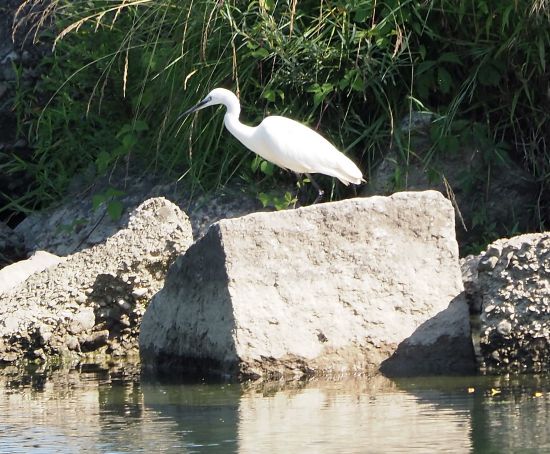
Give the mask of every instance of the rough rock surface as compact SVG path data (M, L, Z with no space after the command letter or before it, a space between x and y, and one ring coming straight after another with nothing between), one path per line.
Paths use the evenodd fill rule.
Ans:
M510 239L501 239L491 244L481 256L472 260L476 265L477 274L466 287L473 311L478 314L480 319L479 340L480 366L482 370L495 371L526 371L533 372L548 371L550 367L550 233L521 235Z
M192 243L191 228L187 218L174 204L162 198L147 200L132 213L127 228L118 232L104 243L70 256L62 263L32 276L21 285L0 296L0 362L9 362L24 358L46 358L50 355L73 356L88 352L105 353L119 356L137 353L137 338L140 324L145 305L162 286L168 266Z
M37 251L28 259L19 261L0 269L0 294L7 291L23 282L33 274L42 271L47 268L54 266L64 260L62 258L44 251Z
M148 307L143 319L140 336L140 351L145 365L163 367L181 366L185 369L252 377L300 376L315 373L331 374L368 372L378 368L382 362L387 373L446 372L473 367L474 362L469 334L468 309L460 295L463 289L458 261L458 249L454 234L454 215L452 205L438 192L428 191L421 193L399 193L389 197L360 198L274 213L261 213L218 222L170 268L164 289L157 294Z
M98 180L91 188L86 181L74 181L72 195L61 205L29 216L15 228L16 233L23 238L25 247L29 251L40 249L62 256L68 255L101 243L127 224L129 213L145 200L156 197L165 197L175 202L189 217L195 238L202 236L210 224L220 219L248 214L259 209L259 202L252 197L245 194L237 188L228 188L225 193L208 194L183 194L175 183L165 184L159 178L132 176L125 179L123 175L117 175L116 181L120 182L120 189L127 194L117 199L123 205L123 213L120 219L112 219L107 213L105 204L95 210L92 201L94 195L104 193L112 184L108 181Z

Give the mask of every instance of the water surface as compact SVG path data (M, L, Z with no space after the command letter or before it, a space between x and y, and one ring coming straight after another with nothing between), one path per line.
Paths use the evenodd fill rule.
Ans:
M175 378L161 380L141 377L138 370L130 368L77 370L68 369L24 371L10 367L0 370L0 453L7 453L258 453L380 453L441 452L550 452L550 379L549 375L490 377L439 377L390 380L382 376L341 380L315 380L286 384L273 383L265 385L195 382L191 383Z

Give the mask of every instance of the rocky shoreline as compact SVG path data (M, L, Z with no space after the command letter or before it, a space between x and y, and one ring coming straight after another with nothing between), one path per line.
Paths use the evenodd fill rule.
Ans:
M434 191L354 199L281 212L247 214L241 211L207 229L193 229L187 215L162 196L143 201L128 217L124 228L98 230L95 244L71 254L0 295L0 359L3 363L46 362L61 358L94 363L109 357L123 359L140 355L146 369L222 374L245 379L297 378L312 375L343 375L381 371L388 375L488 372L546 372L550 363L550 234L532 234L497 241L478 257L465 259L461 273L454 229L454 213L449 201ZM63 242L45 227L42 237L35 237L42 247L71 244L66 231ZM205 223L206 215L195 212L195 226ZM9 281L9 268L3 268L0 278ZM472 348L470 317L475 341Z
M98 181L82 196L82 181L61 205L23 219L4 214L0 234L0 363L18 364L24 361L47 363L61 358L73 361L101 362L106 358L136 358L141 352L150 368L175 367L254 378L354 373L376 370L396 374L491 372L548 372L550 361L550 233L532 234L494 241L481 255L464 259L460 273L453 209L441 195L417 193L358 199L279 213L260 214L259 202L236 188L219 195L183 194L175 183L161 184L154 178L132 179L124 176L123 216L111 220L104 205L97 210L89 194L105 190L106 182ZM7 0L0 8L0 156L11 154L24 158L33 152L24 137L19 136L14 106L16 85L31 90L39 76L38 66L47 50L23 39L12 42L12 19L20 0ZM517 172L502 168L494 173L490 191L474 189L489 196L488 210L502 225L526 219L534 186ZM385 182L393 181L396 160L390 154L374 173L370 192L386 192ZM453 186L466 162L474 166L481 156L462 154L442 169ZM15 196L27 193L29 183L20 174L0 180L0 192ZM423 165L409 169L409 189L431 187ZM469 194L456 194L465 218L473 216L479 200ZM182 320L178 306L184 300L189 311ZM359 220L350 215L350 206L363 217ZM216 311L207 311L206 302L215 302ZM141 321L146 313L144 333L140 343ZM310 229L312 235L301 235L301 229ZM278 268L287 270L283 281ZM400 197L407 202L398 209ZM36 252L31 260L21 260Z

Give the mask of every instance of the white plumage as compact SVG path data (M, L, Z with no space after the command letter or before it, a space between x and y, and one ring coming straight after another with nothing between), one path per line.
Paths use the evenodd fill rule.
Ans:
M185 112L182 116L209 106L220 104L224 105L227 109L224 119L225 126L242 144L266 160L271 162L280 167L299 173L306 173L322 195L322 191L308 174L319 173L337 178L346 185L350 183L359 184L363 181L362 173L356 165L322 136L308 127L298 122L288 118L279 116L267 116L258 126L253 127L242 124L239 120L240 110L240 104L237 97L230 91L222 88L215 88L204 99L192 108Z

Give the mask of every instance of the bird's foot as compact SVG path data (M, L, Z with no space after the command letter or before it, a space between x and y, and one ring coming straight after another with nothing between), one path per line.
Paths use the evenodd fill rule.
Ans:
M324 195L324 191L321 189L318 190L318 195L314 201L313 204L316 204L322 200Z

